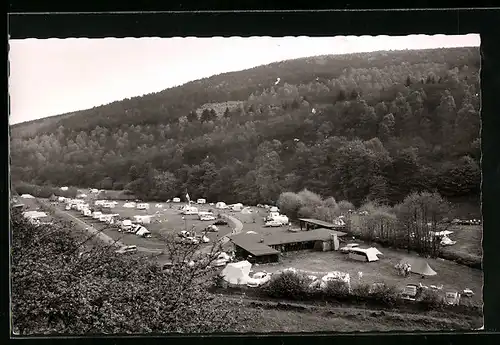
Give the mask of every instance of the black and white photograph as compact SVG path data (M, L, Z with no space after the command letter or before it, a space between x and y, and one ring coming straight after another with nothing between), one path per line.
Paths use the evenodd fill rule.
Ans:
M302 332L474 331L483 328L483 266L481 196L481 62L479 33L461 35L228 37L9 39L10 233L11 333L18 336L53 335L192 334Z

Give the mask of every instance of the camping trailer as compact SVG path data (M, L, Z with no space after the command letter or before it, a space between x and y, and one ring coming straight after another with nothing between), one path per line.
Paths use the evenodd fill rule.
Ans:
M126 208L134 208L136 207L136 203L134 202L128 202L124 203L123 207Z
M138 204L137 204L136 208L140 210L149 210L150 207L148 203L140 203Z
M181 199L177 197L175 197L174 199L173 197L173 202L176 203L182 202L181 201Z
M133 225L131 220L127 219L125 220L123 220L121 224L121 228L124 230L127 230L131 228L132 226Z
M205 204L206 203L206 199L202 198L201 198L197 200L197 204Z
M198 209L195 207L190 206L186 206L182 211L182 214L187 215L193 215L198 214Z
M92 214L92 218L97 219L99 219L102 214L102 212L93 212Z

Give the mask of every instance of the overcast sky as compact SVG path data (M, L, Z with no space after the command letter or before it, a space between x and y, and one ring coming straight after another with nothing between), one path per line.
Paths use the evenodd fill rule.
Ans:
M316 55L338 54L384 50L419 49L443 47L480 46L479 34L458 36L437 35L433 36L419 35L394 37L386 36L339 36L326 38L290 37L277 38L265 37L239 38L165 38L85 39L38 39L10 40L10 79L9 83L11 115L9 120L12 124L93 107L130 97L139 96L216 74L246 69L273 62Z

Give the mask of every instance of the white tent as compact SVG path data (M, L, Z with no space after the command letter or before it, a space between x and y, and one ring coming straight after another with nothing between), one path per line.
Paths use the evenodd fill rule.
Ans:
M409 264L411 267L411 272L413 273L422 275L427 276L433 276L438 274L429 266L429 265L426 260L419 258L405 258L400 261L400 264Z
M223 279L227 282L231 284L243 285L246 284L249 278L249 274L252 266L250 262L246 261L242 261L238 262L229 264L222 270L221 275Z
M221 202L217 202L215 206L218 209L225 209L229 207L225 204L227 203Z
M83 215L86 216L90 216L92 215L92 211L89 209L84 209L83 211Z
M381 255L383 255L383 253L378 250L378 249L374 247L371 247L366 250L369 251L378 256Z
M162 204L158 203L154 205L156 206L154 207L158 208L162 208Z
M144 236L150 234L150 230L149 232L145 227L141 226L138 226L137 231L134 233L138 236Z
M272 212L279 212L279 211L278 207L272 206L274 207L271 207L269 211Z
M66 186L64 186L60 188L61 190L66 191L68 190L68 187Z
M33 199L35 197L29 194L23 194L22 193L21 198L29 199Z
M378 261L379 259L376 252L370 248L371 249L355 248L351 248L349 252L349 258L352 259L359 261L369 262Z
M243 214L251 214L252 212L252 210L248 207L244 208L241 210L242 215Z
M241 211L243 207L243 204L239 203L235 203L237 204L232 205L232 210L235 211Z

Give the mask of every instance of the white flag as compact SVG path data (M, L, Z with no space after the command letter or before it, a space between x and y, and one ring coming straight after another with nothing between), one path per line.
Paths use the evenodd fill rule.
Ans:
M186 198L188 202L190 202L190 198L188 193L186 193Z

